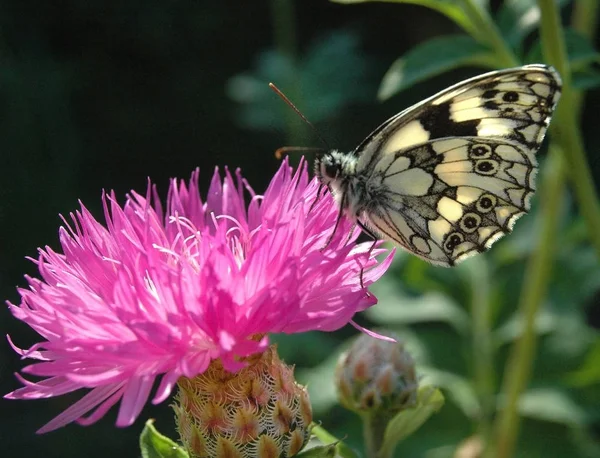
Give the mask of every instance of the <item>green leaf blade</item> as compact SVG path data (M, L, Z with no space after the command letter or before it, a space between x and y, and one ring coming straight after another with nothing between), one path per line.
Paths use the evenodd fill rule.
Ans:
M189 458L189 456L185 450L178 444L169 438L159 433L153 424L154 420L148 420L140 436L140 446L142 458Z
M579 71L587 69L590 64L600 62L600 53L594 47L588 38L571 28L565 28L565 43L570 64L572 71ZM539 62L543 61L542 49L540 40L537 40L532 46L527 56L527 62Z
M340 456L343 458L359 458L357 454L352 449L330 433L321 426L314 424L312 426L311 433L325 446L318 446L316 453L331 453L332 447L334 451L334 455L312 455L310 454L313 449L306 449L301 456L305 457L320 456Z
M450 35L431 39L417 46L393 63L385 75L380 86L378 96L380 100L385 100L399 92L415 84L452 69L467 65L476 65L491 66L491 59L489 50L467 35Z
M443 395L439 389L431 386L424 386L419 388L417 399L417 403L415 407L401 411L387 425L384 435L382 450L394 450L396 444L413 433L423 425L432 414L440 410L445 401Z
M444 15L454 22L466 31L470 32L474 29L474 25L470 18L464 9L461 1L453 0L330 0L335 3L346 4L354 4L372 2L376 1L388 3L410 4L422 6L436 11Z
M555 388L539 388L535 389L531 389L524 393L519 400L519 411L521 415L540 420L574 426L582 427L586 425L588 419L584 409L580 406L568 395L566 391Z
M539 8L535 0L505 0L502 4L496 17L496 22L501 33L511 47L518 50L521 46L522 42L528 34L538 27L541 16Z

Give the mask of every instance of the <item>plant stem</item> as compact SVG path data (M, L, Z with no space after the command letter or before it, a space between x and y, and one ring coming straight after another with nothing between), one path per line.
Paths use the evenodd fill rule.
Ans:
M593 42L597 25L599 4L597 0L578 0L574 5L572 20L572 24L573 28Z
M534 326L537 312L549 285L554 254L554 248L557 243L558 224L564 193L565 178L563 156L557 145L551 143L550 152L545 165L545 172L540 201L540 213L541 227L538 244L529 261L525 274L523 290L520 298L519 309L523 317L523 333L512 348L506 365L503 391L505 395L504 406L495 425L494 457L499 458L508 458L513 456L519 427L518 401L529 379L532 368L532 363L536 348L536 334Z
M519 65L519 61L502 36L499 30L486 9L480 4L472 0L463 0L463 4L466 12L471 18L475 26L474 33L476 30L478 35L472 34L478 41L489 46L496 54L498 67L513 67Z
M378 414L369 413L361 416L363 424L363 431L365 446L366 456L374 458L392 458L394 450L384 450L382 446L384 442L384 436L386 427L391 417L383 414L378 415Z
M590 43L594 43L596 33L599 9L599 4L598 0L580 0L574 3L571 24L573 29L589 39ZM583 92L578 92L574 94L573 107L578 119L581 115L581 111L583 103Z
M522 337L513 348L507 366L505 382L506 404L496 425L495 445L497 458L507 458L513 455L519 425L518 400L528 381L535 352L536 337L533 327L536 313L548 285L553 249L556 239L559 203L565 187L565 161L569 164L573 185L594 246L600 255L600 209L591 175L587 163L580 131L577 123L582 101L581 96L572 89L565 43L559 13L553 0L538 0L542 14L541 35L545 55L548 61L556 67L563 77L563 94L552 129L554 140L563 147L551 144L547 167L547 178L544 182L542 229L539 247L529 263L520 308L525 317L525 324ZM596 23L597 0L583 0L575 3L573 22L581 33L593 38Z
M491 421L495 409L494 374L493 358L494 354L491 335L491 302L489 268L485 258L475 257L469 264L471 292L472 340L472 348L474 383L481 407L478 429L484 444L489 443L491 432Z
M540 27L540 32L542 45L544 56L560 73L563 80L563 89L570 88L570 71L565 41L564 34L558 9L553 0L538 0L538 4L542 15ZM564 99L561 104L565 106Z
M578 116L576 112L580 107L580 99L572 87L569 66L564 39L564 35L557 6L553 0L538 0L542 15L541 34L544 53L548 61L557 68L563 79L563 92L551 130L555 140L559 143L564 154L579 207L588 229L588 235L598 257L600 258L600 204L592 176L587 161L582 136L577 122Z
M587 161L580 130L577 124L574 108L581 106L571 89L564 91L562 103L563 108L558 110L554 124L556 127L552 130L565 155L571 180L580 209L582 215L586 223L589 237L599 259L600 257L600 207L597 193Z

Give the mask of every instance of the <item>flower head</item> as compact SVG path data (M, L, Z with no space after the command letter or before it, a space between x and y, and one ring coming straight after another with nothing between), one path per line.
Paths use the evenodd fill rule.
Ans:
M282 458L295 456L309 440L312 411L306 389L295 382L293 375L293 367L286 366L278 357L276 350L273 345L244 368L234 375L223 370L218 361L213 362L206 372L193 379L182 378L179 382L179 390L173 405L181 440L190 457L278 457Z
M234 178L227 170L224 179L215 170L205 202L198 191L199 171L195 171L188 183L172 181L164 211L152 185L145 196L132 192L121 207L112 193L103 197L106 225L97 221L83 205L59 231L62 254L47 247L41 250L37 263L41 279L27 277L29 288L20 290L21 305L8 304L14 316L30 325L45 339L25 351L13 346L23 357L38 361L24 368L23 373L45 378L35 383L18 376L25 386L5 396L14 399L48 398L86 387L92 390L39 431L45 433L75 420L84 425L98 420L112 406L120 402L117 426L131 425L148 399L155 382L160 381L151 402L158 403L167 399L180 376L191 378L206 371L211 361L219 359L224 369L233 373L245 366L244 358L267 349L269 333L293 333L314 330L332 331L346 325L354 314L377 302L365 288L385 272L392 256L378 264L375 258L383 250L371 248L371 242L355 244L359 231L351 231L351 223L342 219L327 248L323 249L334 228L338 212L329 194L317 198L318 182L309 180L305 163L295 172L284 162L263 196L256 195L237 171Z
M366 333L357 338L348 351L341 355L336 369L335 380L340 402L343 406L362 415L369 413L381 418L415 406L417 398L418 381L415 369L415 363L401 341L394 336L396 341L392 342L373 338Z

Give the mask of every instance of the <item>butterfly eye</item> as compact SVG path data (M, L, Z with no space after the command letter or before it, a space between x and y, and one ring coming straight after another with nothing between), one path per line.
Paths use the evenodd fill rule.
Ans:
M323 164L324 172L325 176L329 177L330 178L336 178L339 172L340 168L338 164L329 162Z

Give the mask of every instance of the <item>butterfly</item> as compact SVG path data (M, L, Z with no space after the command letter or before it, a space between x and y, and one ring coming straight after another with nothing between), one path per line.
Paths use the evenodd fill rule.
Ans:
M369 135L355 150L349 153L331 150L316 158L315 171L321 183L331 191L340 209L338 223L343 214L355 221L363 231L376 239L383 238L395 243L409 252L436 265L450 267L472 255L486 251L497 240L511 231L515 221L530 209L530 199L534 192L537 167L535 154L539 150L560 96L561 78L551 66L535 64L487 73L458 83L390 118Z

